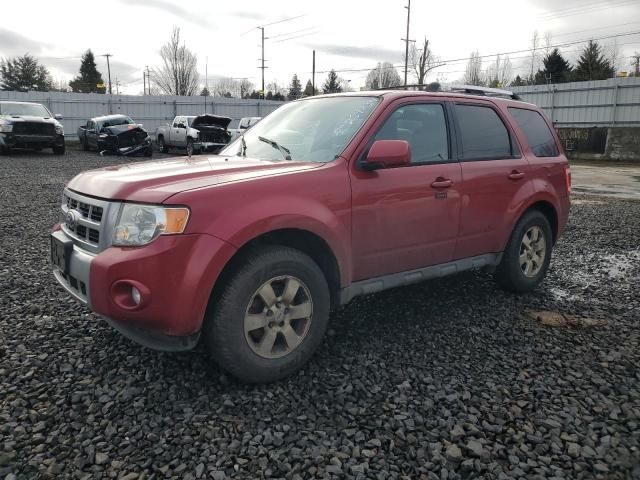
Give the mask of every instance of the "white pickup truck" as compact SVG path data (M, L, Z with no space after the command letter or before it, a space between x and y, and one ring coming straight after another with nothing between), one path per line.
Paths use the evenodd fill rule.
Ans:
M260 121L263 117L245 117L241 118L237 129L228 129L231 133L231 139L232 141L242 134L248 129Z
M231 141L231 133L227 128L232 118L208 114L196 116L176 116L171 125L167 124L156 128L156 141L159 151L168 154L170 147L185 148L188 155L204 152L211 152L216 153Z

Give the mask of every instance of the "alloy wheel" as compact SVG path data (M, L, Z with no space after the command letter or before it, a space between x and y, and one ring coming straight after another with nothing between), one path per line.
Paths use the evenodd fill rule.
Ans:
M521 242L519 257L519 264L524 275L529 278L535 277L543 268L546 256L546 240L543 230L538 226L531 226L525 233Z
M289 275L272 278L259 287L251 297L244 319L244 327L245 337L252 351L261 357L272 359L284 357L296 349L303 342L309 331L313 314L313 306L311 296L308 288L301 280Z

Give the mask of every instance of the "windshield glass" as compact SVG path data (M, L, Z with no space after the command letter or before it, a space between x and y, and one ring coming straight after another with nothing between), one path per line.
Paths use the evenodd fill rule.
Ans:
M2 103L0 106L0 115L15 116L51 117L51 115L44 106L37 104L6 103Z
M129 117L123 116L124 117L119 117L107 120L105 120L103 124L103 128L120 125L125 125L134 124L133 120Z
M363 124L378 103L378 97L358 96L341 96L310 99L289 103L284 105L262 120L220 152L220 155L244 155L265 160L280 161L287 159L303 161L328 162L338 157Z

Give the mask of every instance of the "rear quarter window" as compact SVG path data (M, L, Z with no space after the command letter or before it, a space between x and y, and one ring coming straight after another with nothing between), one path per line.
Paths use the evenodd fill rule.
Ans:
M536 111L521 108L509 107L509 112L524 134L532 152L537 157L554 157L559 155L559 151L553 135L546 122L540 113Z

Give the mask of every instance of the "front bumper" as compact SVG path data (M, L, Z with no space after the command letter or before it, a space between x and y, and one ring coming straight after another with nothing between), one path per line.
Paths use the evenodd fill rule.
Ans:
M98 142L98 150L101 155L133 156L140 155L149 155L152 150L152 144L150 139L146 139L143 143L136 145L125 147L120 147L116 145L108 145L103 142Z
M194 142L194 148L202 152L210 152L215 153L219 152L223 148L229 145L224 143L204 142Z
M224 265L236 250L226 242L202 233L201 235L162 236L145 247L109 247L99 253L90 253L74 245L71 254L67 276L54 266L53 274L57 281L76 299L86 305L129 339L153 349L169 351L188 350L197 344L205 313L213 285ZM119 286L129 284L142 286L143 300L138 306L121 302L122 292ZM71 239L63 230L58 229L51 234L63 242Z
M64 134L56 134L55 136L45 135L25 135L9 133L0 133L0 146L3 146L13 148L40 148L61 147L65 145Z

